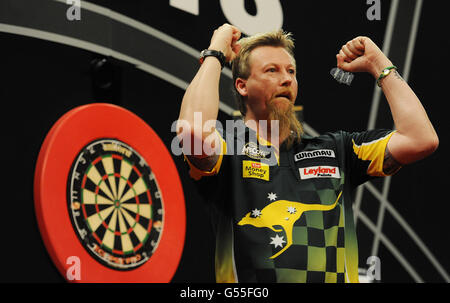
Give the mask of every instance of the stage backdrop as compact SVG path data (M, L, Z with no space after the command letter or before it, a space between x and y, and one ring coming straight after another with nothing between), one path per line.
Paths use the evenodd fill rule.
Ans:
M450 24L444 10L431 1L344 1L210 0L125 1L1 0L0 5L0 43L1 47L0 98L2 105L4 173L1 228L3 232L1 253L2 265L0 282L59 282L64 280L51 261L38 230L33 201L33 176L39 149L52 125L65 113L76 106L97 102L107 102L119 105L137 114L155 130L169 150L174 136L170 126L177 118L184 91L198 68L198 53L208 46L214 29L226 22L236 25L246 34L277 28L292 32L295 36L299 87L299 97L295 105L302 105L306 132L313 135L335 130L361 131L371 128L393 128L393 123L386 102L369 74L357 74L351 86L339 84L328 73L336 65L335 56L342 45L358 35L368 36L383 48L420 98L440 137L440 148L427 159L405 167L393 178L376 180L360 187L355 194L355 208L361 270L368 269L367 258L378 255L381 265L381 282L449 282L450 254L448 231L449 197L447 192L449 168L447 159L449 154L446 82L448 65L441 55L448 52L448 36L443 33ZM186 200L187 231L183 255L172 282L214 282L214 240L204 203L197 193L181 156L171 154L180 174ZM220 121L229 120L236 107L231 94L230 70L225 68L222 75Z

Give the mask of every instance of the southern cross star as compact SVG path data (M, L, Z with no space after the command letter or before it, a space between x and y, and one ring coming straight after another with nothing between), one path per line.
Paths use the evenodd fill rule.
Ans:
M257 218L255 217L260 217L261 215L261 210L254 208L256 209L252 210L252 217Z
M270 244L273 244L275 248L279 246L282 247L283 247L283 243L287 243L286 242L283 238L285 237L283 236L279 237L277 233L275 237L270 237L272 240Z
M295 214L296 212L296 208L292 206L289 206L287 210L290 214Z
M268 199L272 201L275 201L277 199L277 195L276 194L271 192L271 193L268 194Z

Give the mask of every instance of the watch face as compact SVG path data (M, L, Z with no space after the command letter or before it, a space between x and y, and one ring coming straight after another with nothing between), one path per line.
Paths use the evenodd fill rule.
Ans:
M199 57L200 64L202 64L204 60L206 51L208 50L206 49L204 50L202 50L200 54L200 59Z

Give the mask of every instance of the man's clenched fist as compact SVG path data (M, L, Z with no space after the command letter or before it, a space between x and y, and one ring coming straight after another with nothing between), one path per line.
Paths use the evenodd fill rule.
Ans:
M229 24L224 24L214 31L214 33L211 39L210 45L208 49L220 51L224 53L227 62L232 61L237 55L240 49L240 45L237 42L241 36L241 33L239 29Z
M337 60L337 67L345 71L352 72L369 72L376 78L378 78L383 69L392 65L392 63L371 39L363 36L359 36L349 41L344 45L342 47L336 56Z

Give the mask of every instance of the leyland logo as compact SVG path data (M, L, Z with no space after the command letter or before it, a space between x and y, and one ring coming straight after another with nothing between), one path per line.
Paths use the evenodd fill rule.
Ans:
M300 168L299 170L301 179L320 178L340 178L340 174L339 169L338 167L324 166L311 166L313 167Z

